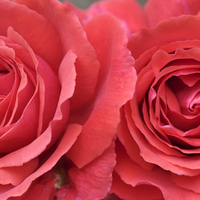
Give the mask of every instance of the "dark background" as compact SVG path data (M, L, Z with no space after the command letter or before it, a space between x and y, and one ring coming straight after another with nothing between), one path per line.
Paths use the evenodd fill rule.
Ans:
M75 5L81 8L86 8L91 4L96 1L99 1L97 0L68 0L70 1ZM143 5L144 5L147 0L136 0Z

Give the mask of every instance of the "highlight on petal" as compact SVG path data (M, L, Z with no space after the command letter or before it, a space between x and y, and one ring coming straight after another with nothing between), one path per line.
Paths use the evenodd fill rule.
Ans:
M68 155L78 167L82 167L103 153L104 150L108 148L115 136L118 123L120 119L119 108L131 98L133 93L136 77L133 67L134 62L132 57L130 56L130 52L126 49L127 39L125 32L120 26L119 22L109 15L101 15L103 16L98 16L88 23L85 27L88 39L95 49L101 66L95 99L96 99L94 105L92 105L92 111L87 122L83 126L83 130L77 141L68 154Z

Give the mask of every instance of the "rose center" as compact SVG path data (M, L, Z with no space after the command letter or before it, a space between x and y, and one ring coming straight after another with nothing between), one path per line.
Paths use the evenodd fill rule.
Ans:
M200 99L200 90L199 92L200 84L200 80L197 80L195 84L193 85L188 85L183 82L183 80L181 80L181 77L171 77L166 83L175 96L178 102L179 102L181 113L184 115L190 116L192 115L196 115L199 113Z

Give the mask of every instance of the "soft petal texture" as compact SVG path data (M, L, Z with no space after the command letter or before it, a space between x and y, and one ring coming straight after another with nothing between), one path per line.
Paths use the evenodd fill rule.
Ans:
M169 1L161 0L150 0L146 3L145 8L146 16L150 27L154 27L156 24L160 22L168 19L172 17L176 17L182 15L195 15L199 12L200 8L200 2L197 0L167 0ZM156 8L156 13L155 11Z
M65 53L69 50L71 50L77 55L76 68L77 76L75 93L72 98L72 106L76 108L81 106L88 102L93 96L95 91L98 76L99 68L99 64L96 58L95 52L93 48L87 40L85 33L82 28L78 20L77 16L73 14L73 12L66 8L59 2L55 0L43 0L39 3L34 0L14 0L18 3L21 3L34 10L46 17L47 20L52 24L56 30L62 43L63 53ZM52 14L52 9L54 11ZM59 18L59 23L57 22Z
M115 165L115 149L114 142L103 154L81 169L79 169L75 167L69 170L69 176L70 178L73 182L77 190L78 196L81 199L100 199L104 198L110 189L112 180L112 175L113 169Z
M94 104L89 118L83 126L83 131L75 144L68 153L68 155L78 167L82 167L103 153L104 150L109 147L114 137L120 119L119 110L122 105L132 96L136 79L133 67L134 62L130 56L130 52L126 48L127 39L124 31L113 17L106 15L98 16L88 23L85 27L88 39L95 49L101 66L101 70L99 75L98 90L97 88L96 100ZM79 157L76 156L78 153Z
M82 24L86 24L87 23L93 18L97 15L104 14L110 14L114 16L119 20L121 21L121 24L126 31L129 36L132 33L137 32L139 29L147 26L144 12L142 8L137 1L133 0L105 0L103 1L99 1L91 5L86 11L84 10L78 9L72 5L68 2L65 2L65 5L74 11L78 16Z

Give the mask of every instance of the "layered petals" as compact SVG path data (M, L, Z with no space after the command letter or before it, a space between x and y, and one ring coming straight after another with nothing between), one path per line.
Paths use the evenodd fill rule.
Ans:
M82 28L76 15L71 11L65 7L64 7L62 3L55 0L42 0L39 4L33 0L14 0L18 3L25 5L31 9L34 10L44 16L48 20L50 24L53 24L54 28L57 32L62 43L62 51L64 55L68 50L72 50L77 56L76 65L76 71L78 75L76 81L76 85L75 92L73 96L71 101L72 103L72 107L75 109L79 108L87 103L94 95L100 66L98 60L96 59L96 55L94 50L90 43L87 40L86 35ZM52 14L52 9L54 11ZM59 24L58 21L58 17L59 19Z
M199 94L200 73L199 75L200 61L199 57L200 51L200 40L199 35L200 31L197 27L200 22L198 16L191 16L196 14L190 4L184 1L194 12L186 15L172 18L164 21L156 16L155 19L162 21L153 29L142 29L130 37L128 47L135 59L135 68L137 72L137 80L133 98L125 105L121 111L121 120L117 131L118 140L116 149L117 157L117 163L115 169L113 183L110 193L114 193L123 199L133 199L134 197L138 199L183 199L200 199L200 191L198 187L200 170L199 165L199 154L200 150L199 141L199 119L200 113ZM158 1L150 1L147 5L146 9L155 2L158 4ZM168 5L174 1L164 2ZM182 1L177 2L184 6ZM164 5L161 0L160 5ZM170 5L176 5L174 2ZM165 17L163 10L163 15L159 15Z
M1 84L0 91L0 111L1 115L0 120L0 158L1 162L0 167L0 199L17 198L21 198L31 185L31 189L27 194L36 188L43 188L42 185L32 187L32 183L55 166L58 161L72 146L81 132L82 128L80 124L75 124L67 126L70 110L70 99L74 94L76 83L76 73L75 64L77 57L70 49L65 50L64 45L55 27L50 23L46 17L36 12L31 10L27 6L4 0L0 2L1 6L1 20L3 20L0 32L0 61L1 65L0 74L0 80ZM45 38L40 36L46 32ZM7 13L12 13L8 18ZM31 34L28 34L28 28ZM78 19L77 24L79 25Z
M101 65L101 69L95 98L96 100L92 106L92 111L87 121L83 126L83 131L75 144L69 152L68 155L78 167L82 167L103 153L104 150L110 146L116 133L117 128L120 118L119 109L128 99L132 97L132 93L134 89L136 79L133 67L134 62L129 52L126 48L127 39L124 31L120 26L119 22L112 17L107 15L102 15L95 18L89 23L85 27L88 39L95 49L97 54L97 57ZM79 157L75 156L79 153Z
M64 142L65 149L60 142L61 147L58 147L54 154L52 154L49 161L41 166L42 153L51 147L57 139L61 137L68 118L69 110L69 99L73 93L75 85L75 78L76 74L74 69L75 55L69 52L63 60L60 66L59 75L59 82L52 70L44 60L36 56L26 41L16 32L10 28L8 32L8 38L10 38L8 45L11 46L11 41L19 45L27 51L30 57L29 61L32 60L32 66L27 66L22 63L18 57L18 55L13 53L11 47L7 47L7 57L3 60L5 67L7 62L15 74L15 81L10 92L10 98L7 110L5 113L1 123L1 153L8 153L1 157L1 167L0 171L1 175L1 190L0 195L1 199L6 199L11 196L20 196L27 190L32 181L52 168L64 153L66 153L72 145L80 132L80 125L70 131L74 132L71 144L69 136ZM8 96L2 99L1 103L4 103L4 109L5 107L5 102L8 98ZM51 104L46 101L52 98ZM13 111L9 114L11 107ZM6 43L4 43L4 48L6 48ZM8 50L10 50L10 54L8 55ZM48 88L52 88L54 90L49 90ZM33 121L29 121L31 117ZM18 77L20 73L20 79Z

